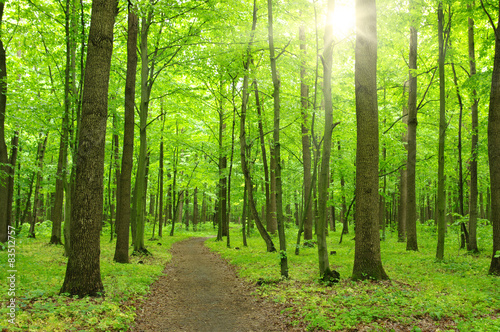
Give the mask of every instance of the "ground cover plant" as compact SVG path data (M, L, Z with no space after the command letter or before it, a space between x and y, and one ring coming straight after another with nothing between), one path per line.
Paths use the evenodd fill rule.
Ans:
M15 325L1 326L7 321L8 285L5 281L0 283L1 303L0 314L2 318L0 331L126 331L134 321L136 308L145 298L151 285L161 274L171 255L169 250L172 244L192 236L207 236L211 225L199 225L197 232L187 232L181 224L173 237L168 236L152 241L147 241L146 246L153 256L130 256L131 264L120 264L113 262L115 242L109 242L109 228L103 228L101 239L101 270L105 293L102 297L78 299L59 294L65 273L67 258L63 256L65 247L48 244L51 233L51 222L47 221L37 226L37 239L27 238L27 223L16 237L16 261L17 277L16 290L17 312ZM7 280L7 250L0 251L0 280ZM151 234L151 230L146 226L146 234Z
M279 253L265 253L262 249L262 239L255 235L248 239L248 248L241 245L240 228L235 226L232 230L232 243L235 247L227 248L225 243L209 239L206 243L238 268L240 276L259 285L256 292L272 301L287 305L286 314L292 317L294 323L312 331L500 331L500 279L487 275L490 258L490 249L483 246L491 242L491 226L483 225L479 229L481 253L474 256L459 248L458 226L449 226L446 240L448 249L442 262L435 262L436 227L432 224L419 226L420 241L418 252L405 250L406 243L397 242L397 233L387 232L386 240L381 243L382 254L386 270L391 277L391 281L377 282L368 281L354 282L350 280L353 266L354 247L353 234L345 235L342 244L338 244L340 232L330 232L328 240L331 249L330 264L341 274L340 282L331 286L321 283L317 274L317 247L301 246L299 256L293 255L295 243L288 241L288 256L290 267L290 280L279 280ZM294 229L288 229L288 239L293 238Z

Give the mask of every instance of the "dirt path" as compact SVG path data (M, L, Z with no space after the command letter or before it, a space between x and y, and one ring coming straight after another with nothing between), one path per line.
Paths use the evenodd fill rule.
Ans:
M284 317L280 313L280 308L256 298L252 293L253 287L237 277L232 268L219 256L211 252L203 244L206 239L202 238L194 238L173 244L171 262L167 265L163 276L152 286L150 295L143 307L139 308L135 326L131 331L166 331L170 332L179 331L195 332L200 331L226 332L247 331L263 332L270 331L293 331L291 327L286 325Z

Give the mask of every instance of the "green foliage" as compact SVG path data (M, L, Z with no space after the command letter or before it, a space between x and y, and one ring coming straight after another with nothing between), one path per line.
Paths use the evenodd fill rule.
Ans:
M210 228L208 224L199 225L200 232L193 233L179 228L175 237L166 236L159 240L146 243L147 248L154 255L145 257L130 257L131 264L120 264L113 261L115 243L109 243L109 228L104 227L101 243L101 273L105 291L104 296L99 298L85 298L81 299L58 294L64 279L67 258L63 256L64 250L62 246L49 245L51 223L47 221L37 226L37 239L27 238L26 223L16 239L16 282L16 299L17 309L15 327L9 326L9 331L25 331L29 330L52 331L123 331L128 329L135 319L136 306L140 305L147 295L150 285L161 275L165 265L171 258L169 250L173 243L193 236L208 236L206 230ZM1 302L0 316L7 317L8 284L3 281L0 285ZM7 251L0 251L0 279L5 280L7 276ZM146 234L150 234L152 225L147 224Z
M355 329L363 326L375 331L388 331L393 324L401 324L414 331L425 331L428 323L439 326L444 330L457 328L461 331L498 331L500 327L498 316L500 279L486 274L491 256L486 253L475 256L463 251L448 253L442 263L434 263L436 236L426 225L419 225L419 252L405 251L406 243L397 243L397 233L387 232L386 241L381 243L384 266L392 281L384 282L352 282L349 278L352 272L354 251L354 241L348 237L339 247L338 242L339 233L330 232L327 244L337 252L331 259L332 268L340 272L341 278L338 284L326 286L320 282L317 273L317 249L306 246L301 247L300 256L288 254L290 279L280 282L277 253L266 253L261 239L256 234L248 238L248 247L240 246L239 226L232 227L232 243L241 250L227 249L224 243L210 240L206 243L237 267L240 275L251 282L259 282L257 292L271 301L283 303L287 308L283 311L297 323L306 322L308 330L330 330ZM477 232L480 239L491 237L491 227L482 225ZM450 248L459 248L459 238L448 236L446 245ZM294 228L287 230L287 237L292 238L295 234ZM293 252L295 244L289 241L288 252ZM480 245L490 241L480 240Z

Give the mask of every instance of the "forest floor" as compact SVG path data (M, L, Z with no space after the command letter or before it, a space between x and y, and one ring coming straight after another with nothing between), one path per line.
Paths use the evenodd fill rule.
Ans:
M162 276L152 286L149 295L137 310L137 317L132 332L147 331L187 331L191 332L198 331L230 332L243 331L300 331L299 327L293 327L287 323L288 318L281 314L282 305L270 303L255 295L255 286L239 278L233 268L217 254L212 252L203 243L208 238L192 238L174 244L171 250L172 259L167 265Z

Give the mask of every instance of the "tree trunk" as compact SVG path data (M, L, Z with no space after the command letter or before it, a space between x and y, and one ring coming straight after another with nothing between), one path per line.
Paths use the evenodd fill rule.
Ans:
M408 128L407 143L408 141L407 149L408 153L407 157L406 172L406 185L407 189L406 198L406 220L407 242L406 250L418 251L417 230L417 214L415 173L416 165L417 143L417 75L415 71L417 70L417 23L416 18L417 12L415 0L411 0L410 5L411 24L410 31L409 71L408 117L407 120Z
M19 133L20 132L16 131L12 139L11 144L12 148L11 149L11 156L9 160L8 186L7 209L7 226L14 226L13 219L13 211L14 191L14 187L15 171L17 159L18 151L19 137Z
M42 200L40 196L41 187L41 183L43 179L43 169L45 152L47 144L48 138L48 134L46 134L42 142L42 134L40 134L38 145L37 154L37 166L35 188L33 204L33 210L29 232L28 237L35 238L35 226L37 222L41 222L40 218L41 212L41 202Z
M398 211L398 242L405 242L406 238L406 230L407 208L407 194L408 190L407 185L407 171L406 167L400 169L400 185L399 189L400 193L400 197ZM403 107L402 122L407 126L408 118L408 109L407 104ZM409 148L407 143L408 141L408 127L406 131L402 136L401 140L405 149ZM405 82L403 94L403 99L405 98L408 87L408 82Z
M199 222L199 215L198 196L198 189L196 186L193 193L193 221L192 219L193 229L195 231L197 231L197 226Z
M128 4L128 26L127 49L127 67L125 91L124 135L118 196L117 204L116 227L117 236L114 260L119 263L129 263L129 256L128 252L129 242L129 227L131 212L130 204L131 200L131 174L133 166L134 123L135 108L135 90L137 59L137 51L138 19L130 3Z
M383 269L380 252L380 234L377 214L379 201L378 194L378 178L379 144L378 121L377 86L376 79L377 57L376 5L374 0L356 0L356 22L355 75L357 133L356 174L356 200L355 255L352 280L369 279L381 280L389 278Z
M276 165L275 171L276 181L276 197L277 219L278 232L280 245L280 262L281 278L288 278L288 264L286 252L286 243L284 227L282 196L281 157L280 134L280 87L281 83L278 76L274 46L273 25L273 13L272 0L268 0L268 29L270 56L271 68L273 85L274 89L273 93L274 105L274 119L273 142L274 157Z
M72 210L71 227L71 247L64 281L61 292L81 297L88 296L101 296L104 291L100 271L100 235L103 206L103 181L108 92L109 76L113 42L113 29L117 7L117 0L93 0L89 38L83 99L81 125L79 136L78 160Z
M469 192L469 240L467 250L477 253L479 252L477 244L477 203L478 189L477 185L478 179L477 163L478 155L478 105L479 101L476 90L474 88L472 92L473 101L471 108L471 130L472 134L471 141L470 179ZM469 62L470 76L473 77L476 75L475 49L474 42L474 21L472 17L468 17L468 40ZM471 9L469 4L468 8Z
M492 77L489 108L488 123L488 152L491 192L491 220L493 227L493 250L489 274L500 276L500 37L498 27L500 27L500 16L495 31L495 53Z
M263 112L260 100L258 87L258 83L257 79L254 79L253 82L255 89L256 106L258 114L258 123L260 143L264 171L266 203L265 209L266 217L266 226L271 223L272 214L276 209L271 206L270 181L269 168L267 160L266 146L265 142L263 124Z
M242 171L245 178L245 186L247 187L248 201L255 223L260 234L266 244L267 250L269 252L275 252L276 250L273 241L260 220L253 195L253 185L248 166L246 155L247 151L246 136L245 124L248 99L248 71L250 66L251 54L251 48L253 41L257 20L257 11L256 0L254 0L253 11L252 33L247 48L246 60L245 60L244 65L245 73L243 78L242 97L242 104L240 116L240 152Z
M331 89L333 54L334 39L333 36L333 24L334 0L328 0L328 8L324 38L324 48L322 60L323 62L323 88L325 108L325 119L321 165L318 180L318 192L319 200L318 204L319 214L318 222L316 231L317 237L319 268L319 275L327 282L333 275L329 265L328 251L326 237L326 231L328 215L327 210L328 189L330 172L329 167L331 151L332 132L334 127L333 120L332 87Z
M275 152L271 142L270 151L270 200L269 204L266 204L266 213L268 209L270 217L267 221L267 231L271 234L275 234L277 230L277 180L276 172L277 164L275 157Z
M437 210L438 238L436 258L439 261L443 260L444 256L444 249L446 225L445 211L446 205L446 195L444 169L445 164L444 147L445 149L446 116L445 112L446 108L445 83L445 75L444 70L445 60L443 22L443 16L442 2L439 2L438 9L438 27L439 49L439 70L440 92L440 110L439 133L438 162L438 175Z
M301 55L303 58L301 62L300 72L301 84L300 92L301 96L301 110L302 120L301 127L303 166L303 184L304 202L308 202L311 200L311 185L312 181L311 174L311 140L308 127L309 107L309 86L305 83L306 79L306 62L305 58L306 54L306 41L305 26L302 24L299 28L299 35ZM304 240L312 240L312 226L313 220L312 205L310 202L306 211L304 210L305 215L304 224ZM304 206L308 204L305 203Z
M8 154L5 139L5 123L6 109L7 91L6 52L2 41L0 38L0 166L0 173L8 174L9 170L7 165L8 161ZM2 176L0 179L0 242L4 243L7 242L8 236L7 206L8 196L8 178ZM0 28L2 23L5 2L0 2Z
M136 187L135 199L137 203L136 236L134 243L134 253L138 254L149 253L145 247L144 237L146 202L147 187L146 178L147 140L147 127L149 103L149 98L151 90L151 86L149 83L149 77L148 38L149 28L151 24L153 15L151 7L146 15L141 20L140 51L141 57L141 96L139 116L140 120L139 130L140 132L140 140L139 157L137 166Z

